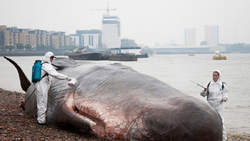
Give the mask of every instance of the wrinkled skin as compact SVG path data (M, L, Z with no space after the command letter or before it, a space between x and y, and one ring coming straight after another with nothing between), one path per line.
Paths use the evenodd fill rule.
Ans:
M66 81L54 79L48 94L48 104L47 119L49 124L63 125L75 127L85 133L93 133L100 137L110 140L139 140L172 141L222 141L222 124L219 115L209 106L205 103L195 98L188 96L166 84L156 79L138 72L128 67L119 64L101 65L89 63L78 63L68 59L58 59L53 62L57 67L58 71L69 76L77 79L78 83L75 88L68 86ZM22 71L18 70L22 87L26 88L25 107L26 114L36 115L36 102L34 85L28 86L28 79L23 78Z

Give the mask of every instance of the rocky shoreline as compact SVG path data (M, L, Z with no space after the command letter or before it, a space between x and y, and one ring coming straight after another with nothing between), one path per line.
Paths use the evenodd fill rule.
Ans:
M75 130L63 129L52 126L44 126L38 125L35 119L35 118L25 115L23 111L19 106L19 104L23 101L24 97L24 93L14 92L4 90L0 88L0 140L6 141L9 140L26 140L30 141L35 140L66 140L71 141L71 140L94 141L99 141L102 139L98 139L94 137L90 137L86 135L83 135L76 131ZM228 141L250 141L250 135L241 134L243 135L231 134L229 132L228 137Z

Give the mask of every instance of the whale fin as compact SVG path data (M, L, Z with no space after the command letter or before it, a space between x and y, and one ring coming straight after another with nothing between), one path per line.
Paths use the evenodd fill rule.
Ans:
M26 92L31 84L31 83L26 76L23 71L17 63L11 59L5 56L3 57L10 62L10 63L14 65L18 72L21 86L22 89Z

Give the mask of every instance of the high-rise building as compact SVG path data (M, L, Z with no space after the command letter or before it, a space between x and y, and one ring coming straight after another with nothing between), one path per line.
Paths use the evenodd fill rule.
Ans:
M43 47L41 48L46 47L50 45L49 35L48 31L42 30L33 30L32 33L33 34L37 35L36 36L36 46L39 47Z
M59 48L60 44L59 41L60 43L59 35L55 33L52 33L50 37L51 39L50 38L51 42L51 46L55 48Z
M115 16L111 16L108 15L104 16L103 15L102 26L102 47L105 48L120 48L121 44L120 35L120 21L119 17Z
M65 47L65 32L58 32L59 38L59 47Z
M51 32L50 41L51 47L60 48L61 47L65 47L65 32L53 32L52 34Z
M41 48L39 49L50 47L60 48L61 47L69 47L73 46L73 41L71 37L66 35L65 36L65 32L50 32L43 30L36 29L38 30L23 29L15 27L8 27L4 25L0 25L0 47L5 47L3 48L10 46L12 47L21 49L22 48ZM78 45L79 47L79 42Z
M72 47L73 46L73 42L71 37L69 36L65 36L65 47Z
M19 29L16 27L9 27L11 28L7 28L7 29L9 33L9 45L12 46L16 46L18 43L18 37Z
M86 47L96 49L101 48L102 44L101 45L102 41L102 32L99 30L77 30L76 33L79 37L79 43L80 47Z
M219 43L219 26L217 25L208 25L206 26L205 27L205 40L204 40L208 46L217 46Z
M28 33L26 32L19 32L18 35L18 44L23 46L29 43L26 42L28 41L27 38Z
M4 47L5 45L5 37L7 29L7 26L3 25L0 25L0 47Z
M30 31L29 34L28 43L32 48L36 48L37 46L37 41L36 34L34 32Z
M184 30L185 38L185 46L190 47L192 47L196 46L196 29L194 28L188 28Z
M71 34L70 36L72 41L72 45L73 47L77 47L77 48L81 46L79 46L80 44L80 39L79 35L75 34Z

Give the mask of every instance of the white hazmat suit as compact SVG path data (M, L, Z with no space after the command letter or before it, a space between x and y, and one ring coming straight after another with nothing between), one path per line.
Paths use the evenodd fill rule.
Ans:
M224 108L224 102L228 100L228 91L227 87L225 83L221 81L220 77L216 82L214 80L210 81L209 87L208 88L208 92L206 91L202 91L201 94L203 97L207 96L207 100L211 107L212 107L217 111L220 116L222 120L223 128L223 141L226 141L227 139L227 135L225 130L223 114ZM219 70L213 71L219 73L219 77L221 76L221 72ZM224 85L224 88L222 88L222 85Z
M54 54L51 52L47 52L43 58L42 59L42 63L41 80L35 84L37 91L37 122L40 124L45 124L46 122L47 100L48 102L48 91L50 87L52 78L50 77L53 77L62 80L66 80L70 81L74 80L76 83L76 80L65 75L57 72L54 68L51 63L51 57L54 57ZM44 76L46 77L43 77Z

